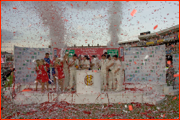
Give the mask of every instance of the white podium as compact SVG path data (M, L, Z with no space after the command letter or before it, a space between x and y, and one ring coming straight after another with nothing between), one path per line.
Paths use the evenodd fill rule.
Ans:
M76 93L79 94L94 94L101 93L101 80L100 71L96 70L76 70Z

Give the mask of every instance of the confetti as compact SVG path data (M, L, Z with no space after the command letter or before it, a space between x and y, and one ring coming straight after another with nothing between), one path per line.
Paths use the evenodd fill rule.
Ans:
M133 17L137 11L136 9L133 9L132 13L131 11L131 16Z
M156 27L155 25L153 29L155 30L158 26L157 24Z
M130 105L128 106L130 111L132 111L133 110L132 105Z
M18 9L15 7L13 7L13 9Z
M179 74L174 74L174 77L179 77Z
M171 61L167 61L167 64L170 65L171 63Z
M178 97L174 97L173 100L174 100Z
M22 92L33 91L30 89L25 89L23 90L22 91Z
M68 20L66 19L63 20L66 22L68 22Z

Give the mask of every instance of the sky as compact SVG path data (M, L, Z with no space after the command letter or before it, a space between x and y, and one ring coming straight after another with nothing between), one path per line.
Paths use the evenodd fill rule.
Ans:
M77 47L82 45L87 46L88 44L96 46L97 44L102 45L106 45L111 39L110 35L108 32L110 24L109 20L110 14L108 13L113 4L112 1L73 1L57 1L51 3L57 6L57 14L61 16L62 23L64 26L63 30L65 34L59 36L63 36L68 46L73 46L75 43ZM51 39L52 35L50 33L50 26L44 24L41 15L39 11L39 5L43 2L19 1L2 1L1 4L1 51L5 51L13 53L13 46L37 48L47 48L51 43ZM120 25L118 26L114 25L119 31L118 35L119 41L124 41L137 40L138 38L137 36L142 32L150 31L153 33L169 27L174 26L179 24L179 2L177 1L121 1L122 5L120 8L120 12L114 13L117 19L118 14L123 19L119 19ZM135 9L137 12L131 17L131 12ZM155 30L153 29L157 24L158 26ZM52 7L49 7L48 11Z

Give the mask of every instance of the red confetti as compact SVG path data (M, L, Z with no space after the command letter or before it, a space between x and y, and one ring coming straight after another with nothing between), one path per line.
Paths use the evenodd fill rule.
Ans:
M86 114L91 114L91 112L87 111L82 111Z
M73 7L73 4L70 5Z
M135 61L133 62L136 64L137 64Z
M174 100L178 97L174 97L173 100Z
M128 106L130 111L132 111L133 110L132 105L130 105Z
M154 25L154 31L158 26L157 24L155 27Z
M13 7L13 9L18 9L15 7Z
M63 21L68 22L68 20L66 19Z
M22 92L33 91L30 89L25 89L23 90L22 91Z
M170 65L171 63L171 61L166 61L168 62L166 63Z
M179 74L174 74L174 77L179 77Z
M88 2L88 0L86 3L87 6Z
M133 15L138 11L135 9L131 12L131 16L135 16Z

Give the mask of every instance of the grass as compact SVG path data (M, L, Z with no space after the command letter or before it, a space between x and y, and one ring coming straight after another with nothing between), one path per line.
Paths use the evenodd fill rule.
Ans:
M6 89L6 87L12 87L13 79L13 71L10 76L6 78L10 80L8 81L6 81L5 84L4 88Z

